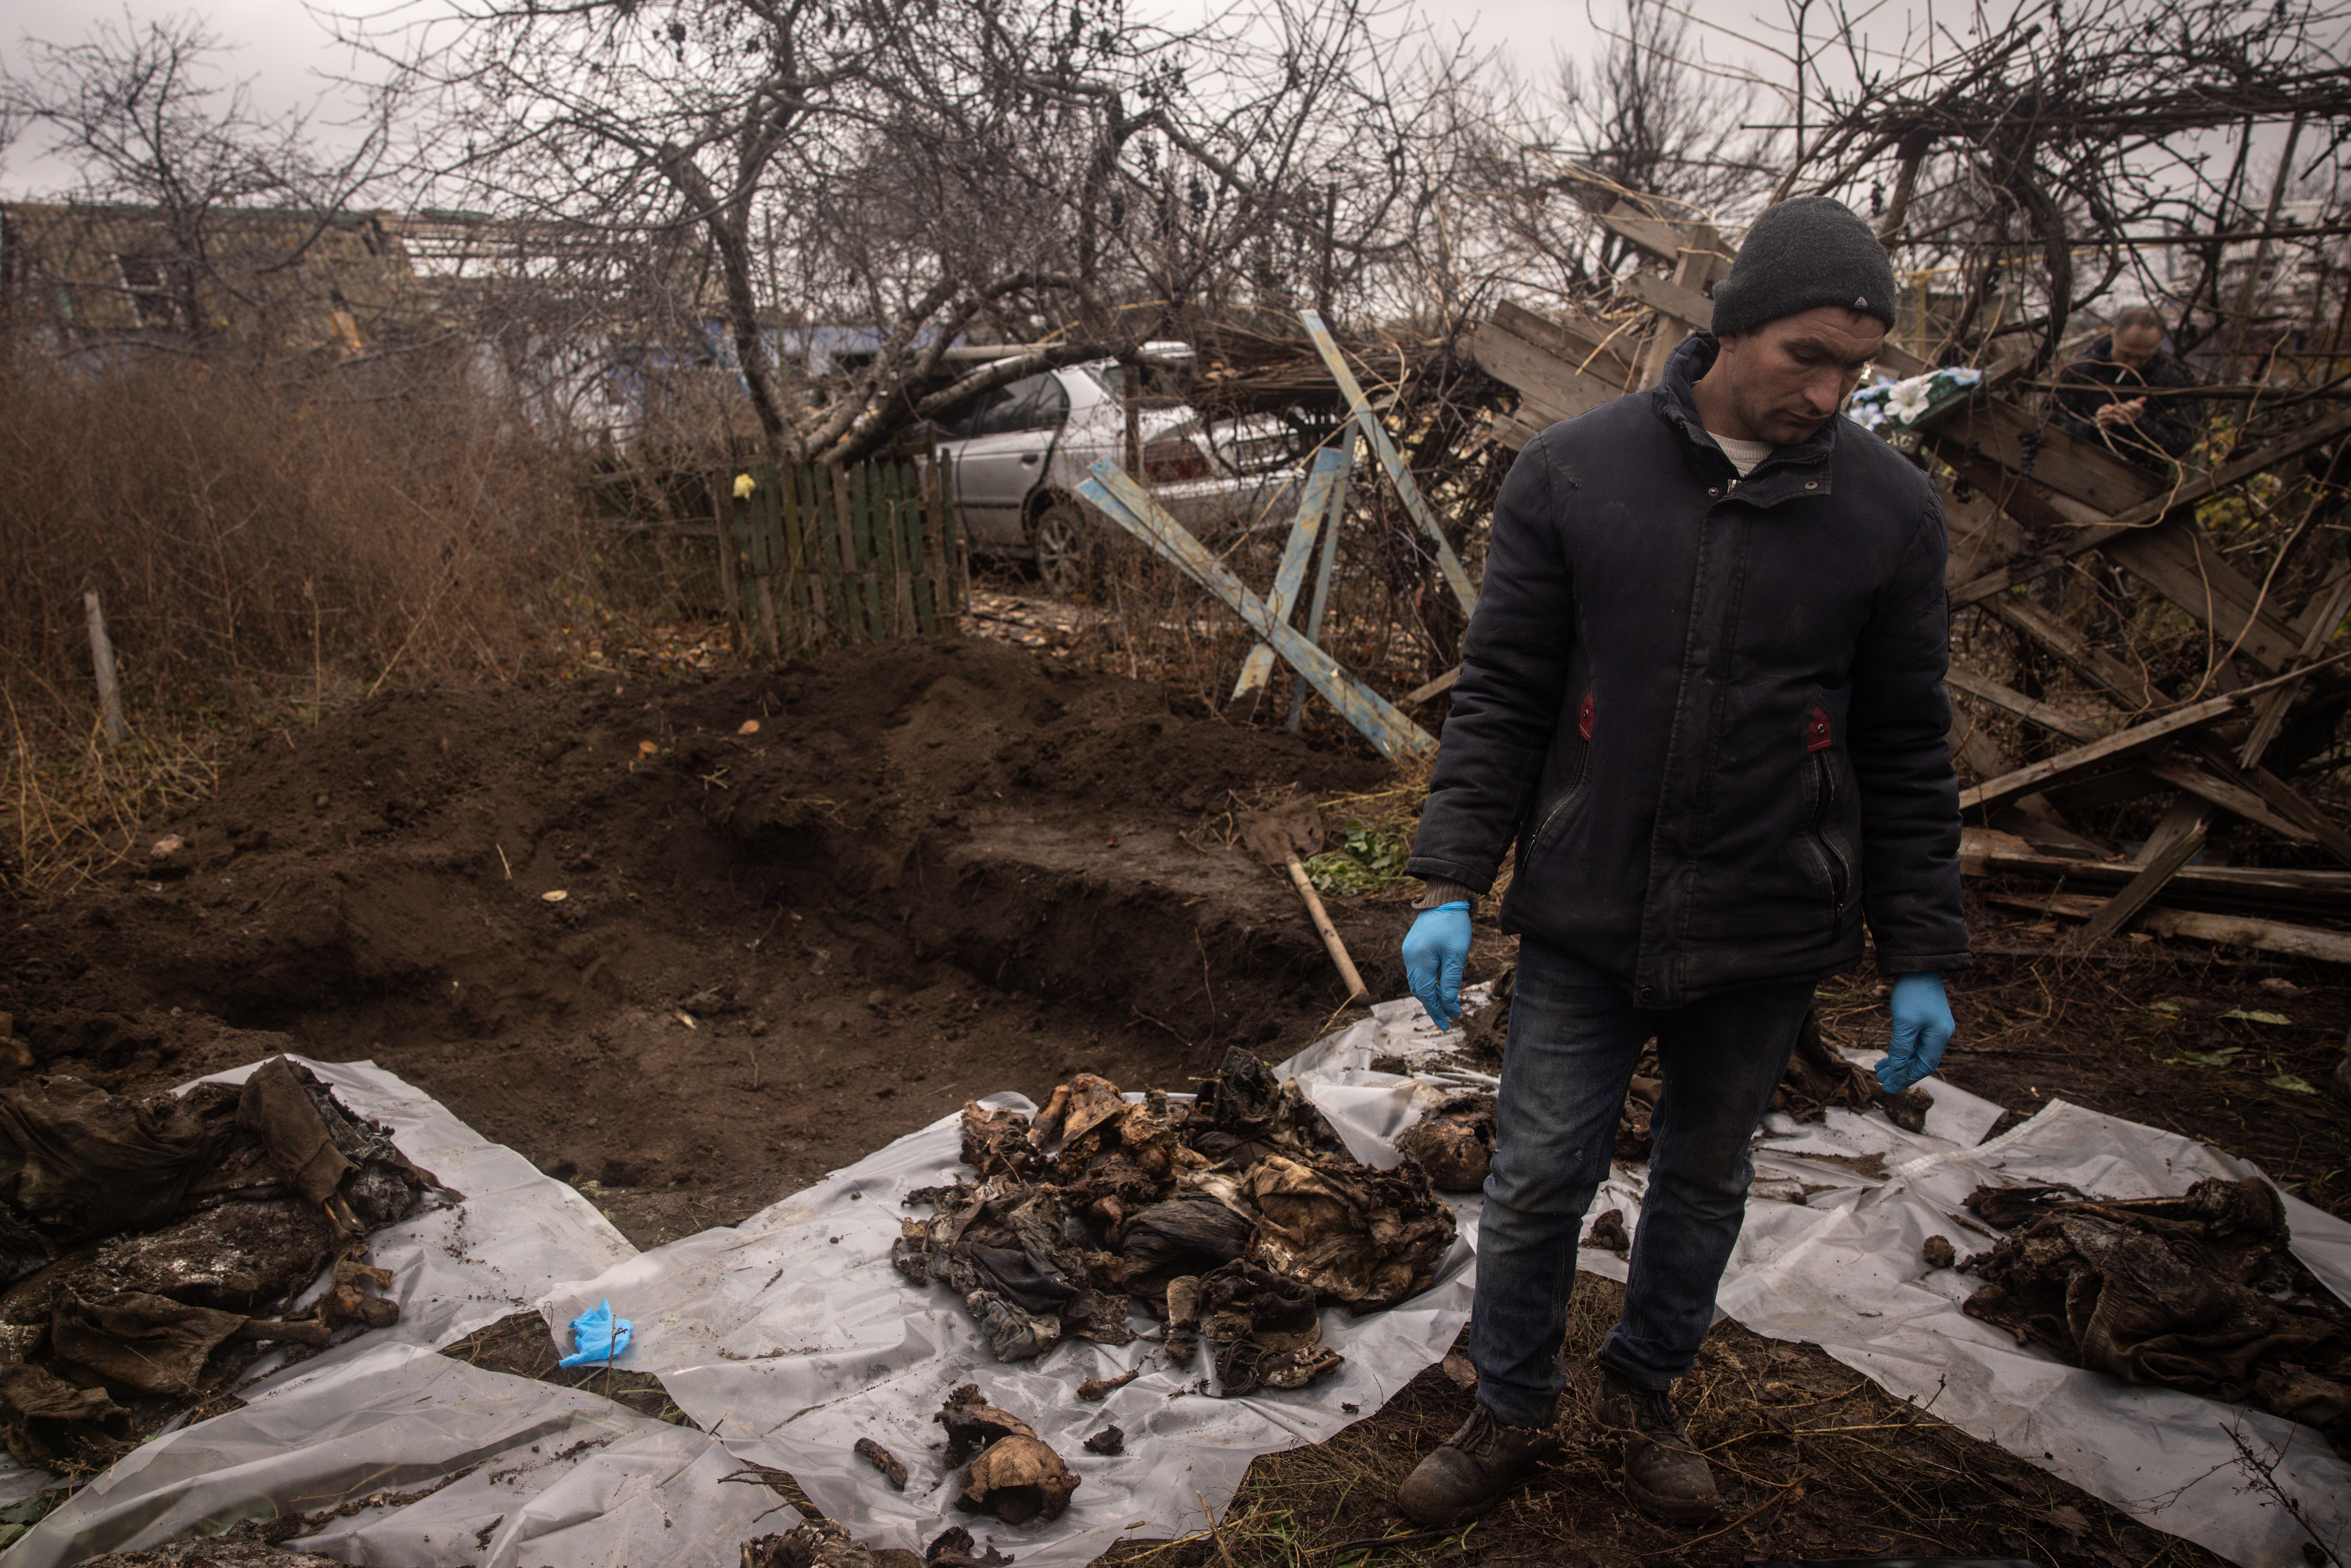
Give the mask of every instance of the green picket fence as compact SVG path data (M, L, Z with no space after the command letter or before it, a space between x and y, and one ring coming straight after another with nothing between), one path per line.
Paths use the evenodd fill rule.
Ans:
M818 647L895 640L954 631L962 607L964 578L941 469L928 463L904 461L852 465L750 469L748 495L738 495L740 471L721 476L712 486L717 515L731 521L719 536L721 589L741 617L753 648L776 657Z

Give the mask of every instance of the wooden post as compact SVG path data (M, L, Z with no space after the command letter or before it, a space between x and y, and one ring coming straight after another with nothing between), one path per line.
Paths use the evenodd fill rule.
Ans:
M1144 476L1140 427L1142 365L1139 357L1123 361L1121 368L1121 392L1123 428L1124 466L1128 473L1140 477Z
M837 638L844 646L862 641L862 611L852 576L856 561L847 470L835 464L827 469L834 508L835 525L832 534L834 563L828 574L831 583Z
M734 497L732 484L723 470L710 482L709 492L713 510L719 588L729 625L740 636L747 622L737 555L736 517L745 507Z
M1330 489L1345 484L1347 459L1341 452L1327 449L1315 456L1302 491L1297 515L1266 604L1271 614L1287 621L1295 604L1321 528L1331 507ZM1242 721L1251 717L1262 698L1274 666L1275 655L1270 644L1260 642L1249 652L1230 699Z
M1307 642L1318 645L1329 599L1352 466L1354 461L1355 437L1352 432L1344 435L1337 450L1343 464L1329 496L1329 510L1322 528L1321 553L1304 630ZM1301 731L1309 684L1301 679L1293 683L1293 695L1287 727L1293 733Z
M809 612L809 643L819 646L830 642L831 633L831 609L828 596L831 575L825 565L828 553L824 542L829 531L822 526L823 504L814 465L803 465L794 469L791 480L798 520L794 539L796 569L804 578Z
M890 529L893 556L894 596L894 621L899 637L911 637L922 634L916 605L915 580L920 569L920 474L913 465L902 463L892 466Z
M104 622L99 592L93 590L84 591L86 615L101 716L102 733L109 743L118 745L127 740L127 727L121 709L114 653Z
M1395 486L1406 509L1431 539L1440 572L1453 591L1466 622L1474 612L1477 596L1457 556L1419 491L1412 475L1373 409L1321 318L1311 310L1300 313L1307 332L1351 408L1356 424Z

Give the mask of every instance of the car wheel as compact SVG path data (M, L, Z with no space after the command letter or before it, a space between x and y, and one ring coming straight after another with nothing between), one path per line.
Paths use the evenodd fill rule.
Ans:
M1100 585L1100 531L1074 502L1063 497L1049 501L1040 511L1030 531L1040 582L1053 598L1075 600L1093 594Z

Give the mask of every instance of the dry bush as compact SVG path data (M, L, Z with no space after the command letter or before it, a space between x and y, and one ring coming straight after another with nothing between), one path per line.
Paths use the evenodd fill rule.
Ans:
M161 361L119 373L78 377L24 359L0 367L0 549L15 567L0 584L0 666L12 688L67 692L89 670L81 594L99 590L130 687L157 694L287 674L338 671L375 680L397 666L512 673L525 657L547 590L580 572L585 555L568 475L555 453L471 402L453 377L447 397L277 377L258 370Z
M454 366L298 368L161 358L106 370L24 351L0 360L0 682L11 730L0 777L0 843L30 884L70 885L98 841L120 843L140 814L163 798L204 786L206 746L225 723L277 720L392 681L454 674L510 677L559 647L568 620L589 601L595 557L566 457L475 398ZM109 751L91 743L97 717L82 594L99 592L133 728L132 744Z

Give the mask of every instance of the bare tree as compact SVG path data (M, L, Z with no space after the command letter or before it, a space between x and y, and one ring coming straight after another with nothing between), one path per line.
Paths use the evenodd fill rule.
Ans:
M2247 174L2254 140L2289 123L2305 128L2302 156L2315 165L2338 158L2351 117L2351 73L2341 53L2351 8L2340 0L2288 0L2250 8L2195 0L2020 0L1977 6L1965 27L1922 27L1887 50L1871 50L1846 0L1790 0L1791 126L1799 146L1778 192L1829 191L1867 206L1920 273L1941 268L1960 280L1942 327L1950 352L1972 356L1997 340L2023 338L2037 366L2055 358L2074 315L2124 284L2159 298L2166 280L2147 256L2186 239L2202 260L2196 282L2173 304L2179 335L2191 343L2231 311L2217 295L2226 251L2262 226L2265 192L2252 189Z
M1410 184L1410 106L1378 88L1387 19L1367 0L1274 0L1179 33L1130 20L1113 5L1019 0L986 6L701 0L656 16L631 5L458 0L439 24L347 16L344 36L397 64L401 86L427 106L418 168L466 204L629 246L692 234L708 256L711 295L769 454L778 463L855 457L938 402L1060 361L1124 352L1206 312L1290 299L1301 286L1328 299L1338 277L1376 264ZM878 334L847 385L814 398L775 350L778 322L862 322ZM1016 341L1054 340L1027 358L954 378L944 352L957 335L977 330Z
M1608 41L1596 61L1560 60L1547 91L1520 81L1505 62L1489 68L1463 90L1447 94L1451 225L1456 250L1476 257L1462 269L1498 287L1573 299L1605 295L1640 253L1591 217L1622 201L1665 218L1727 218L1761 202L1784 162L1773 134L1753 131L1754 84L1700 58L1687 16L1657 0L1625 0L1620 21L1598 29Z

